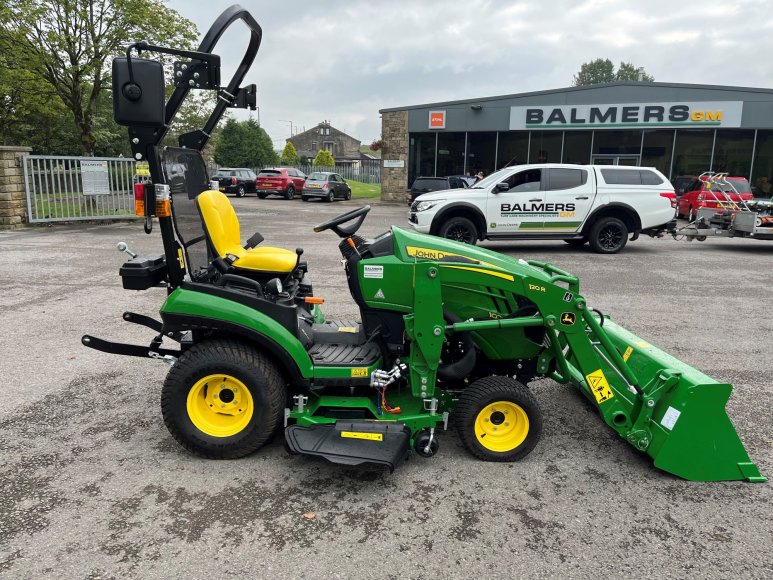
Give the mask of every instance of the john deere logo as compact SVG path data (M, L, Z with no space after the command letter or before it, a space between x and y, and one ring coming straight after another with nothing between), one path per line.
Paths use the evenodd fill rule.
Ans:
M576 319L576 315L571 312L565 312L561 314L561 318L560 320L561 324L567 326L571 326L575 324Z
M490 226L492 229L496 228L496 223L494 222L493 221L490 225Z

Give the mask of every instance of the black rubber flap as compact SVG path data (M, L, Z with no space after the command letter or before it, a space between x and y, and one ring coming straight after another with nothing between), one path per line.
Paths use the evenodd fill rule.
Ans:
M376 469L388 468L392 472L404 461L409 451L410 432L402 423L376 422L338 422L333 425L317 425L306 427L291 425L285 429L285 436L288 448L292 453L321 457L333 463L352 467Z

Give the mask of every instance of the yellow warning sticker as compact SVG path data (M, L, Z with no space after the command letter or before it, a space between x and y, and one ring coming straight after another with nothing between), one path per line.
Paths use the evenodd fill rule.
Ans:
M623 359L626 363L634 350L633 347L629 346L626 350L623 355Z
M369 369L366 367L362 368L352 368L351 371L351 377L368 377L369 375Z
M383 434L379 433L356 432L342 431L340 436L343 438L348 438L369 440L376 441L383 441Z
M356 333L358 328L354 327L338 327L338 332L352 333Z
M590 389L599 404L611 399L614 395L610 388L606 378L602 370L600 369L587 375L586 378Z

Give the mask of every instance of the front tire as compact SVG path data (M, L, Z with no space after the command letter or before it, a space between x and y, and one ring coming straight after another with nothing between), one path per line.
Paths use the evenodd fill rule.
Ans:
M689 223L693 223L697 218L697 212L692 208L690 208L689 211L688 218L687 218Z
M282 414L286 396L286 386L275 364L263 353L244 343L232 340L212 340L197 344L181 355L166 377L162 391L161 403L164 421L172 436L186 449L197 455L212 459L235 459L252 453L265 444L282 423Z
M236 196L240 198L245 196L246 195L246 191L244 187L245 186L239 186L237 191Z
M462 443L471 454L482 460L505 462L520 460L531 452L539 440L542 428L542 414L538 403L527 387L512 378L504 376L490 376L475 381L462 392L454 412L455 425Z
M466 243L471 245L475 245L478 239L478 234L476 226L470 219L460 216L450 218L439 230L439 236L456 241Z
M285 197L287 200L292 200L294 197L295 192L295 188L291 185L290 185L287 190Z
M625 246L627 242L629 232L624 222L618 218L609 216L600 218L591 228L589 238L590 245L594 252L602 254L612 254L620 252Z

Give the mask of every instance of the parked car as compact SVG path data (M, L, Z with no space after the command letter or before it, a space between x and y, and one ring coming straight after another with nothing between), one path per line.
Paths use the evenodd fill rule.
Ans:
M342 176L335 173L327 172L312 172L307 178L302 191L302 201L308 201L313 198L320 198L330 203L336 199L350 200L352 193L351 189Z
M277 168L275 169L265 169L261 170L257 177L256 184L256 188L257 194L260 199L265 199L269 194L280 195L289 200L293 199L296 191L302 191L307 176L302 172L294 168Z
M679 217L685 217L692 222L697 216L698 207L706 207L713 208L720 207L721 203L729 201L737 202L753 199L753 194L747 180L743 177L727 177L726 180L731 184L721 184L714 183L709 187L708 183L696 178L685 188L685 192L677 198L677 213Z
M674 190L664 175L654 168L567 165L563 164L534 164L506 168L490 175L466 190L452 189L424 194L411 205L409 220L415 230L473 244L484 239L564 240L571 245L581 246L587 242L595 252L609 254L622 251L632 233L635 240L642 233L655 237L675 229L676 222L672 202Z
M698 175L685 175L681 176L677 176L671 180L674 188L676 197L681 197L684 193L688 192L690 187L694 181L698 179Z
M212 177L213 180L217 180L219 184L219 191L226 193L233 193L238 197L242 197L249 192L255 192L255 186L256 174L251 170L247 168L219 168Z
M468 178L464 176L430 177L419 176L413 181L408 198L408 203L411 204L418 197L423 194L435 191L451 189L459 189L469 187Z

